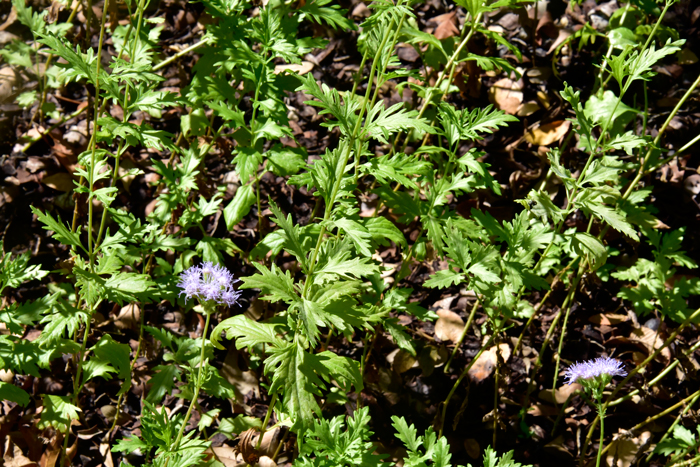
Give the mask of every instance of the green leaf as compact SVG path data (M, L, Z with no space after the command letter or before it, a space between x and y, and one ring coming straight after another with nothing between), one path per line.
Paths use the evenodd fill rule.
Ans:
M411 338L404 329L404 327L399 324L396 318L382 320L383 327L389 332L397 346L415 357L416 355L416 351L413 340Z
M605 149L609 149L624 150L628 155L632 155L634 149L644 147L647 143L647 138L637 136L631 131L616 135L613 139L605 144Z
M591 268L594 271L604 265L607 260L607 251L604 245L596 237L584 232L578 232L574 234L573 249L580 255L588 257Z
M390 221L386 218L382 217L373 217L368 219L364 222L364 226L367 230L375 243L381 246L388 246L387 240L393 241L396 244L405 248L407 244L406 240L402 232Z
M368 112L366 123L363 129L362 136L364 138L372 137L384 144L388 144L388 140L393 134L410 128L422 133L434 133L435 131L424 118L417 118L419 112L415 111L408 111L403 108L404 103L398 103L386 109L383 101L379 100Z
M357 392L363 391L364 385L359 362L346 357L341 356L329 351L324 351L312 356L327 370L323 376L326 381L335 380L344 391L348 393L351 391L351 386L355 387Z
M79 237L80 233L80 228L78 228L76 232L71 232L71 230L59 220L55 220L49 213L43 213L38 209L33 206L30 206L32 212L36 215L40 222L44 224L46 230L54 231L52 237L65 245L82 248L87 254L87 252L83 246Z
M223 434L230 439L235 439L237 435L242 433L249 429L254 428L260 430L262 427L262 420L256 417L248 416L244 414L239 414L232 418L225 418L220 421L217 432Z
M297 173L307 165L307 155L304 148L295 148L285 147L277 144L267 151L266 156L268 167L275 175L282 176L289 176Z
M377 272L377 266L369 262L369 258L361 258L355 257L349 258L351 252L343 251L328 258L326 263L316 269L313 280L315 284L321 284L326 282L336 280L339 276L347 279L358 278L369 276Z
M92 358L83 364L83 380L82 384L84 384L96 377L102 377L106 380L110 380L112 378L111 373L116 373L116 369L107 361L100 359Z
M95 356L101 360L110 363L116 371L118 378L124 380L118 396L127 391L130 386L131 376L130 359L131 349L129 345L115 342L109 334L105 334L99 340L91 349Z
M28 393L22 389L10 383L0 382L0 400L5 400L9 401L14 402L22 406L26 407L30 401L30 397Z
M335 226L343 230L355 246L357 252L367 257L372 257L373 252L370 248L370 240L371 236L368 230L361 224L351 219L346 217L331 221Z
M280 346L284 345L284 341L279 337L276 329L276 325L256 322L242 315L238 315L224 320L216 326L212 332L210 339L212 344L217 348L224 349L219 343L221 338L221 334L225 332L228 339L236 339L236 346L239 350L245 347L252 347L259 344L271 344L276 346Z
M243 185L238 188L234 197L229 203L224 210L224 216L227 228L230 231L249 213L251 208L256 201L257 200L254 188L252 184L246 184L248 185Z
M347 10L341 9L339 5L335 4L332 0L312 0L305 3L302 7L297 10L300 14L299 20L305 19L304 16L308 16L316 22L320 24L325 23L334 29L347 30L356 30L355 24L346 17Z
M585 105L584 114L593 122L601 125L605 125L610 121L611 128L615 128L621 130L633 119L637 112L637 110L626 105L620 101L613 91L606 90L601 98L593 94Z
M78 420L78 412L82 410L69 402L69 397L65 396L43 395L43 408L40 420L37 425L39 429L44 429L50 426L60 432L65 433L72 420Z
M196 245L195 250L200 253L203 260L212 262L216 264L221 264L225 262L225 258L224 253L229 256L234 256L236 253L242 251L228 238L223 238L204 236Z
M294 423L293 429L303 431L311 426L314 414L320 416L321 410L314 396L321 396L320 388L325 386L315 372L324 368L318 364L314 365L313 355L305 352L301 345L293 342L281 347L274 347L269 350L271 354L265 361L265 372L273 372L272 384L270 388L270 393L281 393L284 408Z
M21 107L26 109L33 105L37 98L37 91L35 90L21 93L16 99L17 104Z
M288 304L292 304L300 299L296 292L292 278L289 271L285 273L273 263L271 270L259 263L252 263L260 273L252 276L242 278L243 284L239 288L244 289L257 288L262 291L263 297L260 299L272 301L283 301Z
M297 258L305 270L306 264L306 252L301 242L300 235L301 227L293 223L290 213L285 217L281 211L275 203L271 201L269 204L271 210L274 216L273 220L284 231L285 244L285 249Z
M431 288L446 288L461 283L464 279L464 275L454 271L448 268L448 269L438 271L426 281L424 285Z
M148 402L155 404L160 402L166 394L171 394L175 383L175 379L179 379L181 372L177 365L171 364L166 365L159 365L153 368L154 371L157 371L149 381L151 387L145 400Z
M204 109L199 108L194 110L189 114L183 114L181 118L181 129L184 137L193 136L203 136L209 126L209 119L206 117Z
M402 441L406 447L411 452L417 452L422 443L422 437L418 437L416 427L412 424L409 426L403 417L392 416L391 418L393 422L392 425L397 432L395 435L398 439Z

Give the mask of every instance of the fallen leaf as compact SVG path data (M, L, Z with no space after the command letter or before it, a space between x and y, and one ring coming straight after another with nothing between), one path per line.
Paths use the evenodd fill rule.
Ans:
M495 346L482 353L472 366L468 373L471 380L478 383L483 381L491 375L498 362L497 352L500 351L501 357L504 362L510 358L511 352L510 345L503 343L497 347Z
M546 402L560 404L564 404L575 391L582 389L582 385L578 383L574 383L572 384L566 384L555 390L547 389L540 391L538 398Z
M99 446L99 450L103 457L103 465L106 467L114 467L114 463L111 454L111 447L109 443L101 443Z
M236 399L242 401L242 397L253 391L256 397L260 397L260 392L257 375L250 371L243 371L239 368L238 361L238 351L231 345L220 370L222 376L235 387Z
M613 440L606 454L606 461L605 465L616 467L630 467L637 456L641 449L645 448L651 436L651 431L645 431L637 437L630 437L628 431L618 433L613 436Z
M688 48L684 48L677 53L678 63L682 65L692 65L698 62L698 57L693 51Z
M522 117L526 117L541 109L537 103L533 101L534 102L528 102L522 104L516 113L517 116Z
M573 459L573 456L570 451L565 445L566 440L562 434L544 446L544 450L556 456L570 458L568 459Z
M436 38L440 40L455 36L459 34L459 31L456 24L456 12L447 13L434 17L429 21L436 23L437 25L433 34Z
M464 321L460 318L458 314L446 309L438 309L436 313L439 317L435 325L435 336L442 341L451 341L455 343L458 341L464 328Z
M390 364L393 370L400 374L405 372L414 367L419 366L417 359L401 349L396 348L385 357L387 362Z
M573 31L566 29L559 29L557 37L548 50L547 55L551 54L555 50L566 40L573 35Z
M625 314L611 313L603 313L601 314L595 315L589 318L589 322L600 325L610 326L613 325L628 321L629 317Z
M226 467L239 467L247 464L243 459L242 455L236 451L233 447L225 446L215 447L211 448L211 451L218 460Z
M59 191L67 192L71 192L75 186L71 175L64 172L60 172L49 176L43 177L42 182L49 187Z
M291 72L295 72L300 75L303 75L313 70L314 66L313 62L307 61L303 61L299 64L284 64L276 65L274 69L274 74L279 74L285 71Z
M526 141L534 145L543 146L547 146L563 138L568 131L571 123L568 121L562 120L558 120L540 126L526 133L525 136Z
M14 95L13 88L16 81L16 76L14 71L11 67L8 66L0 68L0 103L8 102L12 99Z
M481 453L479 444L474 438L469 438L464 441L465 452L466 451L470 458L475 459L479 458Z
M25 456L22 451L17 445L13 445L13 449L11 453L7 449L3 458L5 467L31 467L38 465Z
M489 100L493 103L500 109L509 114L514 115L517 113L523 101L523 84L521 80L515 81L508 78L504 78L497 81L489 90Z
M140 321L140 310L137 304L130 304L121 308L118 315L114 320L115 326L120 329L125 329L129 328L133 329L137 329L137 326Z

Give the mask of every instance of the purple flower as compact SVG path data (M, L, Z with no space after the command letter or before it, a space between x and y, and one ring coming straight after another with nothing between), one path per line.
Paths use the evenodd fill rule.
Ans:
M211 262L205 262L200 265L191 267L183 272L180 276L180 282L177 284L182 290L179 295L185 294L185 299L196 298L202 301L213 301L219 304L225 304L229 306L237 303L240 292L233 290L233 284L238 281L234 279L231 273L225 268L219 265L215 265Z
M623 363L617 359L606 357L600 357L595 359L571 365L563 374L567 379L566 383L571 384L578 381L579 379L588 380L606 375L609 375L608 383L613 376L626 376L627 374L623 367Z

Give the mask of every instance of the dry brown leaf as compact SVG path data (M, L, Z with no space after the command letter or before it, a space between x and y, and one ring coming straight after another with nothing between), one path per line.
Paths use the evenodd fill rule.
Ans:
M535 101L531 102L523 103L515 114L519 117L526 117L531 115L540 109L540 107Z
M417 359L407 352L401 349L395 349L386 356L387 361L391 366L393 370L400 374L405 372L412 368L420 366Z
M313 70L314 66L313 62L307 61L303 61L299 64L284 64L276 65L274 69L274 74L279 74L285 71L295 72L300 75L303 75Z
M103 465L106 467L114 467L114 463L111 454L111 447L109 443L101 443L99 446L99 450L103 457Z
M436 38L440 40L455 36L459 34L459 31L457 27L456 12L452 12L443 14L435 17L429 21L436 23L437 25L433 34Z
M52 437L48 445L43 452L39 463L41 467L54 467L56 464L61 454L62 448L62 435L58 434Z
M14 445L11 453L7 449L3 458L5 467L33 467L38 465L25 456L22 451L18 446Z
M481 454L480 447L477 441L473 438L465 439L464 444L465 450L469 456L473 459L478 459Z
M617 324L628 321L629 320L629 316L625 314L613 313L604 313L593 316L589 318L589 322L599 325L611 326Z
M42 182L49 187L59 191L67 192L71 192L75 186L71 175L64 172L60 172L49 176L43 177Z
M560 45L568 38L573 35L573 32L567 29L559 29L557 38L555 40L551 45L547 52L547 55L551 54Z
M137 329L138 324L140 321L140 310L138 305L134 304L130 304L121 308L118 315L114 320L115 326L120 329L125 329L129 328L133 329Z
M663 345L663 335L645 326L641 326L640 328L634 329L628 337L620 336L609 339L606 343L606 345L632 344L644 350L647 356ZM671 358L671 351L667 348L665 348L660 352L659 357L664 363L668 363Z
M15 73L11 67L8 66L0 68L0 103L8 102L14 97L13 87L16 81L16 77Z
M468 373L471 380L478 383L483 381L491 375L498 362L497 352L500 352L502 360L506 361L510 358L511 352L510 345L503 343L497 347L495 346L482 353L472 366Z
M543 401L552 403L561 404L565 403L572 394L576 391L582 389L582 385L578 383L571 384L566 384L557 389L555 389L553 393L551 389L541 390L538 396Z
M692 65L698 62L698 58L696 54L688 48L683 48L677 55L678 63L682 65Z
M614 435L610 448L606 454L606 461L605 465L616 467L630 467L640 451L645 447L651 437L651 431L645 431L637 437L630 437L627 432L621 432Z
M225 446L215 447L211 448L211 451L220 462L224 464L225 467L239 467L247 464L243 459L242 455L236 451L233 447Z
M493 103L500 109L509 114L514 115L517 113L521 106L523 101L523 84L521 80L515 81L508 78L504 78L497 81L489 90L489 100Z
M526 133L525 136L526 141L533 145L544 146L550 145L563 138L568 131L571 123L568 121L562 120L558 120L540 126Z
M455 343L458 341L464 328L464 321L455 313L446 309L438 309L436 313L439 317L435 325L435 336L442 341L451 341Z
M573 460L573 457L569 449L565 446L565 439L563 435L560 435L546 445L545 445L544 449L548 452L559 457L563 456Z
M267 456L261 456L258 462L259 467L275 467L277 464L273 459Z
M252 371L243 371L239 368L238 361L238 351L231 345L220 370L222 376L235 387L236 396L236 400L242 400L242 397L253 391L256 397L260 397L260 393L257 376Z

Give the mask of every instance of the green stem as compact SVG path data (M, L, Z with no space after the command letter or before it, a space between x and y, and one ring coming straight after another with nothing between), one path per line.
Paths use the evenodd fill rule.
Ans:
M201 305L205 308L206 319L202 337L199 367L197 377L195 384L195 390L189 407L179 431L176 439L170 451L174 452L178 450L187 424L197 401L202 384L203 369L205 365L204 354L205 356L206 340L207 332L209 327L211 315L214 311L208 308L212 306L206 303L205 303Z
M333 185L332 191L327 203L316 246L313 250L303 288L302 297L307 297L321 245L323 241L326 231L326 224L329 219L333 209L334 204L342 183L343 171L338 176ZM347 164L351 155L357 136L362 125L362 121L367 108L372 87L372 83L377 70L378 60L373 60L367 88L354 129L347 142L347 147L344 153L342 164L339 166L344 168ZM378 50L383 50L390 35L388 32L385 32ZM390 32L393 25L393 18L388 28Z
M473 321L475 317L476 311L480 303L478 296L473 306L467 321L452 352L452 353L445 366L444 373L447 373L449 369L451 363L462 344L468 331L471 327Z
M473 365L486 350L490 348L497 332L494 329L494 333L489 338L487 342L479 351L474 358L465 368L454 384L447 397L443 403L441 415L439 422L439 432L438 437L442 437L447 410L448 405L456 390Z
M267 410L266 416L262 425L262 428L259 435L256 447L256 451L259 451L262 441L263 437L265 433L274 407L278 396L276 392L273 396Z
M600 438L598 450L596 463L596 467L600 467L600 462L602 455L603 450L604 434L604 421L606 409L605 406L598 401L598 416L600 420Z
M205 37L199 42L171 56L167 59L161 62L157 65L153 67L152 71L157 71L161 69L183 56L184 56L200 47L201 47L211 42L212 39L209 37Z

